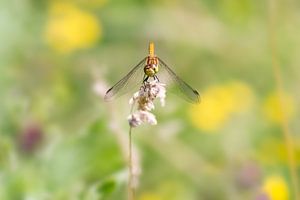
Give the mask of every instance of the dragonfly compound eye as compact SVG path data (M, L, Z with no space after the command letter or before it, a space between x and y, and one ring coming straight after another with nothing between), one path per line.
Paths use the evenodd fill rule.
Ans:
M153 65L153 69L155 72L156 74L158 71L158 65Z

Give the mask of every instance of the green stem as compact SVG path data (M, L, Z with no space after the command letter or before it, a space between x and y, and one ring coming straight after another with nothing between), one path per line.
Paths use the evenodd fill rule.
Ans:
M132 127L130 125L129 134L129 173L128 190L128 199L130 200L134 200L135 198L135 188L133 186L133 173L132 156L132 133L131 135L132 131Z
M281 126L287 154L289 168L292 184L292 193L295 200L299 200L299 189L296 162L294 152L294 145L292 135L290 132L288 119L285 112L284 103L284 93L282 75L281 77L280 63L278 57L278 53L275 27L277 27L276 20L276 7L278 4L273 0L269 0L268 4L269 10L269 32L271 53L272 65L275 80L278 94L280 99L280 108L282 115Z

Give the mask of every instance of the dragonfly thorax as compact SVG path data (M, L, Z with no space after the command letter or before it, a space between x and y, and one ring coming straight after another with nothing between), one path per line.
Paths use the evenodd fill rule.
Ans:
M152 77L158 72L158 61L157 57L151 57L149 56L146 61L146 64L144 68L144 72L147 76Z

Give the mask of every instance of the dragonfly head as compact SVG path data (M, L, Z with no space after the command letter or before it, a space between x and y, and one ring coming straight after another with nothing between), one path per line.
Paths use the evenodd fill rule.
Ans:
M146 66L145 64L144 71L146 75L151 77L155 75L158 71L158 61L157 57L150 57L150 55L147 59Z

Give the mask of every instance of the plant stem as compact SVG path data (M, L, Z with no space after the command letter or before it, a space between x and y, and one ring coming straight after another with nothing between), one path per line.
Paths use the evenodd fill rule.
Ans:
M292 193L295 200L299 200L299 190L297 174L297 169L294 152L294 145L292 135L290 132L289 127L288 119L285 112L284 105L284 96L283 81L281 75L280 64L278 58L278 53L275 28L277 26L276 21L276 1L272 0L269 0L268 4L269 10L269 32L271 53L272 65L275 80L278 94L280 99L280 108L282 116L281 125L283 135L287 154L289 168L292 184Z
M133 185L133 173L132 156L132 128L130 125L129 132L129 165L128 163L129 167L129 173L128 190L128 199L130 200L134 200L135 198L135 189Z

